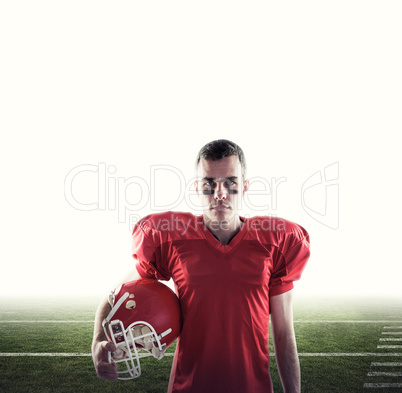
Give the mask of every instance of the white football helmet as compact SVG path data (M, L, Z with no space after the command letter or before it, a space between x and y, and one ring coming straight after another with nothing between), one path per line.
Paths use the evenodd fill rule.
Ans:
M103 321L103 327L107 337L117 348L115 352L109 354L109 362L117 363L119 379L126 380L136 378L141 375L140 358L151 355L159 359L163 357L166 349L172 344L179 335L181 328L181 312L179 300L173 291L165 285L153 279L140 279L123 284L109 295L109 302L112 308L109 314ZM142 349L149 353L140 352Z

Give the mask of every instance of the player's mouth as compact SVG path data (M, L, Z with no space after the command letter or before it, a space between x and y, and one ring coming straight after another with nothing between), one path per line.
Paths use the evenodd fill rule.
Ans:
M226 205L221 204L219 205L212 206L212 209L219 211L224 211L230 209L230 207Z

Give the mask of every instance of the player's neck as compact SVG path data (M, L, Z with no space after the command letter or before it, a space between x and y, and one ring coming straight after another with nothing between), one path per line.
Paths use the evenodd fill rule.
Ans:
M227 245L234 236L239 232L243 225L243 223L238 215L235 215L231 220L227 220L219 221L210 219L204 215L203 218L204 223L209 230L217 239L223 245Z

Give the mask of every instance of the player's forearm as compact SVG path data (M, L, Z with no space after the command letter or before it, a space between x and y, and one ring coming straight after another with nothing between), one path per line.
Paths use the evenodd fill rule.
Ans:
M107 341L107 338L103 328L102 325L103 320L105 319L110 311L110 306L106 297L104 300L102 300L98 307L95 317L94 334L93 336L92 349L97 342L103 341Z
M108 380L115 381L118 377L117 368L116 364L109 362L108 358L109 352L112 352L116 350L115 346L112 343L108 342L102 326L102 322L110 310L110 308L107 299L101 302L96 313L95 322L94 333L92 345L92 358L97 375L101 378Z
M283 388L284 393L300 393L300 386L301 382L300 373L300 367L297 350L296 342L294 338L285 335L277 339L275 343L275 356L277 365Z

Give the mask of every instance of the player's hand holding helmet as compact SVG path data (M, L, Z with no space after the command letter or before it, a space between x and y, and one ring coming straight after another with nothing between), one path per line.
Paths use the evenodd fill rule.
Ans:
M166 349L175 341L181 331L181 312L179 300L173 291L165 285L153 279L138 279L124 284L111 293L109 301L112 308L109 314L103 321L103 327L110 342L114 344L116 349L113 353L109 353L109 362L117 364L118 379L132 379L141 376L140 358L151 355L159 359L163 357Z

